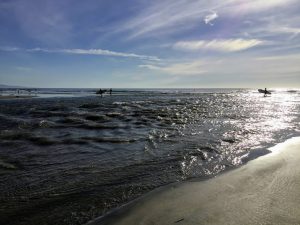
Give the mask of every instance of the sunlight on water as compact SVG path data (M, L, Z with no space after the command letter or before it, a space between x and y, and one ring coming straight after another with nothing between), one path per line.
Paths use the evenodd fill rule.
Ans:
M0 200L0 204L11 213L21 216L23 208L29 208L27 215L31 215L30 206L40 206L39 217L29 218L31 224L40 224L47 220L63 221L66 217L69 224L81 223L129 201L157 187L173 182L194 178L203 178L216 175L222 171L236 167L268 152L267 148L296 134L300 131L299 102L299 93L274 91L270 97L264 97L255 90L197 90L171 91L171 90L127 92L101 98L96 96L72 98L41 98L21 100L4 100L0 110L0 176L5 182L0 184L2 192ZM61 210L59 218L46 217L45 211L54 216L56 210ZM4 222L10 218L5 217Z

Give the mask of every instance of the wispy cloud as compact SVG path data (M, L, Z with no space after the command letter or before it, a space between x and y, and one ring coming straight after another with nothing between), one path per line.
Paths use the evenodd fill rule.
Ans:
M270 56L259 57L257 56L240 56L239 58L231 56L224 58L214 58L198 59L184 62L172 63L163 66L159 65L148 64L138 66L141 68L151 70L166 75L171 75L176 77L197 76L203 76L207 75L216 76L220 79L228 77L229 81L235 82L234 79L242 77L249 80L265 79L265 80L269 79L268 83L276 83L277 81L271 79L282 76L282 78L299 74L300 70L299 58L299 54L290 54L292 55Z
M4 46L0 46L0 51L9 51L7 52L19 51L20 49L16 47L10 47Z
M143 60L160 61L160 59L158 57L154 56L142 55L131 53L117 52L108 50L100 49L57 49L51 50L53 49L33 48L35 49L29 49L26 51L36 52L40 52L59 53L75 54L86 55L96 55L109 56L124 57L141 59Z
M135 58L143 60L157 61L161 61L158 57L154 56L142 55L131 53L117 52L108 50L98 49L50 49L42 48L22 49L14 47L0 47L0 50L5 51L19 51L34 52L55 53L73 54L82 55L94 55L109 56L120 57Z
M204 17L204 23L209 24L219 16L216 12L221 12L224 17L228 17L242 15L246 15L258 13L261 13L265 10L270 10L288 5L289 5L297 0L274 0L270 1L262 0L254 0L250 1L238 0L227 0L221 1L217 0L205 1L177 0L168 0L162 1L158 0L154 0L149 4L145 5L141 10L140 13L126 21L120 26L122 31L126 30L131 33L131 38L135 38L143 36L150 36L158 33L160 34L180 33L182 31L192 27L200 27L199 20ZM207 16L208 11L213 12Z
M196 41L182 41L175 43L174 48L177 49L188 51L195 51L203 49L208 50L218 51L225 52L232 52L244 50L260 45L264 43L262 40L252 39L230 39L226 40L222 39L220 40L217 39L209 41L204 40Z
M268 0L270 1L262 0L253 0L249 1L239 0L228 0L227 3L227 7L231 12L240 13L246 13L259 12L264 10L268 10L273 8L280 7L290 4L297 1L298 0Z
M286 36L290 39L292 39L296 37L300 34L300 28L296 27L293 27L285 25L280 24L276 23L278 24L269 24L265 26L261 27L256 27L253 29L249 30L249 33L252 35L270 37L276 36L278 37L280 35Z
M139 65L140 68L144 68L152 70L155 70L164 73L177 76L191 76L200 75L206 72L203 67L204 67L205 63L202 61L195 61L191 62L177 63L164 66L148 65L150 64L143 65Z
M260 61L271 61L276 62L277 65L277 62L282 61L291 62L293 61L297 63L295 64L300 64L296 62L298 62L300 58L300 54L296 53L298 54L279 55L273 56L267 56L259 57L255 58L255 60ZM298 66L299 67L300 69L300 66Z
M218 16L216 12L212 12L211 14L205 16L204 20L205 24L208 24L213 25L212 21L214 21L217 17L218 19Z
M66 41L72 36L73 26L72 22L68 19L69 5L70 1L43 1L29 0L25 1L15 0L11 0L2 5L7 12L7 15L12 15L15 19L18 24L18 28L22 30L24 34L28 37L43 43L54 43L59 44Z
M152 70L161 70L164 68L159 66L148 64L143 64L138 66L140 68L144 68Z
M167 0L163 1L155 0L149 4L144 7L138 15L133 17L128 20L122 25L120 29L129 31L131 34L130 38L134 38L146 35L151 35L155 33L163 33L178 32L183 30L187 27L193 25L195 21L199 22L199 19L204 17L205 13L211 9L206 6L206 3L199 3L198 1L178 0Z

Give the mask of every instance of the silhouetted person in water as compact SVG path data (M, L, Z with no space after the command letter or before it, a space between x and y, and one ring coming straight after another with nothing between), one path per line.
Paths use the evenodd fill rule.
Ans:
M101 96L101 98L104 92L102 89L99 89L96 93L96 94L100 94Z
M112 89L110 87L109 94L112 95Z
M264 95L264 97L266 97L268 92L267 89L268 88L265 88Z

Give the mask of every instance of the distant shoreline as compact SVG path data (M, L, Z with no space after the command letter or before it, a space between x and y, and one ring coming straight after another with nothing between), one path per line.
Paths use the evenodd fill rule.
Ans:
M0 94L0 100L11 99L18 99L29 98L33 98L38 96L26 95L5 95L1 96Z

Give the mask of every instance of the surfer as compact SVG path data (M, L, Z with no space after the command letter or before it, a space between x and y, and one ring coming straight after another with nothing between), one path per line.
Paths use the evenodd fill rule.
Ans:
M266 97L268 92L267 89L268 88L265 88L264 93L264 97Z
M96 94L100 94L102 98L104 91L101 89L99 89L96 93Z
M267 88L263 89L258 89L259 94L260 93L263 93L265 98L267 95L271 95L271 92L267 90Z

